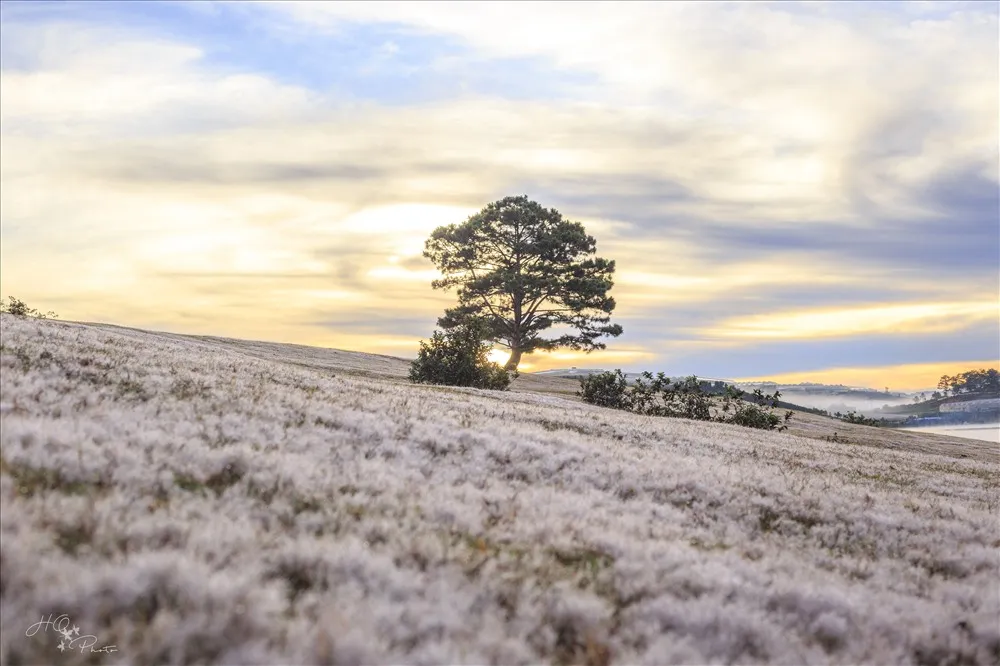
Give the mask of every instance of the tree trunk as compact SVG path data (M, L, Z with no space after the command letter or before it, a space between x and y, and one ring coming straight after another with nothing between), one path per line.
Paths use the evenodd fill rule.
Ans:
M511 372L516 371L518 365L520 361L522 353L520 349L513 347L511 349L511 355L504 368L506 371Z

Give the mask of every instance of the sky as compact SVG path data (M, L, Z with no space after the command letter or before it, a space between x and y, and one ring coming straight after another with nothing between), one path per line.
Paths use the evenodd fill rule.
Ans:
M456 295L429 286L438 273L420 253L433 228L463 221L491 201L521 193L585 225L602 257L616 260L614 319L626 332L592 355L566 351L525 356L522 371L571 366L647 370L735 379L814 381L905 390L932 388L940 375L1000 364L1000 44L997 2L322 3L276 2L1 2L0 15L0 292L67 320L107 322L158 330L316 345L412 358Z

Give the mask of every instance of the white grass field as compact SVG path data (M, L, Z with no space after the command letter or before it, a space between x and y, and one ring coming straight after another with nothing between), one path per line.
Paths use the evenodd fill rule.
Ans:
M761 663L792 664L1000 664L1000 464L988 443L903 433L889 449L877 439L835 442L723 425L636 416L590 406L559 394L560 385L524 376L511 393L408 385L399 359L307 347L192 337L0 316L0 662L7 664L644 664Z

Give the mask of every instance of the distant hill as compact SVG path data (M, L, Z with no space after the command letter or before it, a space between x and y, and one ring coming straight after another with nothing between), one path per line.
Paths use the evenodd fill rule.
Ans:
M542 376L560 377L577 378L587 376L591 374L598 374L607 371L602 369L588 369L572 367L573 368L563 368L553 369L535 372L530 374Z

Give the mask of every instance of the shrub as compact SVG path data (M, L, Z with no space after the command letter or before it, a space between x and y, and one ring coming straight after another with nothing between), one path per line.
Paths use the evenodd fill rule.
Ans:
M581 390L578 394L586 402L600 406L619 409L629 409L631 405L630 401L631 395L628 390L628 382L620 369L613 372L608 372L593 374L581 379Z
M884 418L878 419L867 417L853 410L847 413L835 412L834 417L839 419L848 423L878 427L887 427L891 424Z
M33 308L29 308L26 303L12 296L8 296L9 302L6 304L0 302L0 312L8 313L20 317L32 317L40 319L53 318L57 317L56 313L50 311L44 314Z
M411 364L409 378L412 382L481 388L495 390L506 390L513 377L497 364L489 361L487 356L491 348L483 339L483 330L473 325L462 325L443 332L435 330L429 343L421 341L418 356Z
M756 389L748 402L744 399L745 392L727 385L721 410L725 416L721 421L752 428L783 431L788 427L784 425L793 415L793 411L786 411L783 417L774 413L772 408L776 407L781 393L777 391L773 394L764 394L761 389ZM730 416L730 409L734 410Z
M793 415L788 410L783 417L773 413L781 393L765 394L758 388L748 399L746 392L726 384L720 397L713 396L706 385L694 376L673 383L662 372L655 376L645 371L631 386L621 370L590 375L581 380L581 390L577 393L586 402L601 406L621 409L643 415L673 417L733 424L759 429L783 431L788 427L784 425Z

